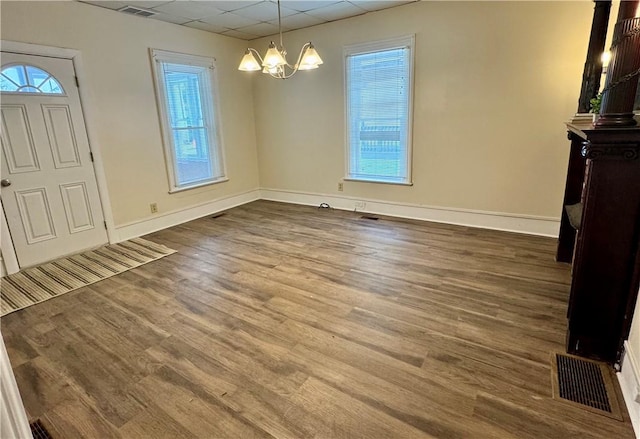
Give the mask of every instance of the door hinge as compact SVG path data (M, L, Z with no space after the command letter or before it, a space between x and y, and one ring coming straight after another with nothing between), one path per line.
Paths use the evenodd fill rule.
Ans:
M104 226L105 230L107 229L107 225L106 221L103 221Z
M94 162L94 157L92 152L90 150L90 158L91 162Z
M79 87L79 81L77 76L74 76L76 87L80 88Z

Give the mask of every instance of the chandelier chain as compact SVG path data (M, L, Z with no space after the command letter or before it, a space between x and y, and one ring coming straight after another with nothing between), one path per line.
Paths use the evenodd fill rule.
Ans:
M284 48L283 43L282 29L281 22L281 9L280 0L277 1L278 13L278 26L279 30L280 48L282 49Z

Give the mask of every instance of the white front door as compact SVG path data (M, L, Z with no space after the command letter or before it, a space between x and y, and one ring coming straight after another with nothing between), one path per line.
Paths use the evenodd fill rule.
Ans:
M104 244L108 241L77 85L73 63L68 59L1 52L2 73L0 77L1 119L0 134L2 150L0 177L2 203L20 267L27 267Z

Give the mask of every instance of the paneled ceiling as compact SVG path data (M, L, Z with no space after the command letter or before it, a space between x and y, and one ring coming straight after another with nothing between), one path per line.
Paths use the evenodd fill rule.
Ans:
M242 39L249 40L278 33L278 9L276 0L250 0L220 1L216 0L200 1L175 0L171 1L96 1L80 0L81 2L138 16L142 19L154 19ZM373 11L399 6L417 0L391 0L386 1L360 0L341 1L323 0L281 0L282 31L299 29L363 14Z

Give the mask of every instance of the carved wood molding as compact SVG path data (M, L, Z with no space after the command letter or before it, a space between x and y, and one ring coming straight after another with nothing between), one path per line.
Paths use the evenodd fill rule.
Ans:
M640 144L594 144L588 141L583 141L581 153L584 157L591 160L637 160L640 156Z

